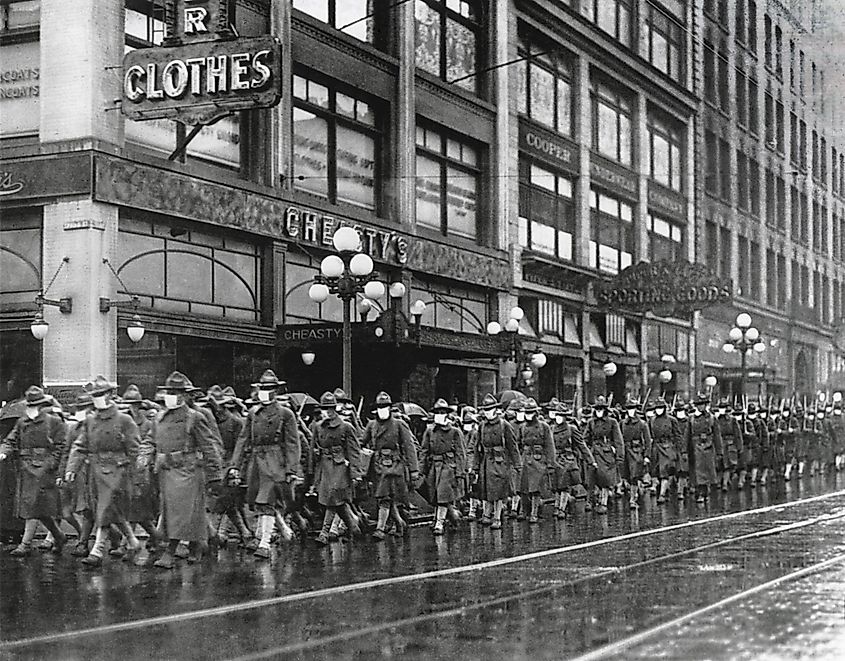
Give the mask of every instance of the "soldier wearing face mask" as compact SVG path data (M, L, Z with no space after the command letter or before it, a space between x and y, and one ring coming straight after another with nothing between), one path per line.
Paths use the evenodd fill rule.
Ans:
M606 514L608 500L611 490L619 483L620 467L624 459L624 445L620 428L618 422L609 416L607 400L604 396L598 396L593 406L593 416L586 426L584 434L584 439L591 451L595 459L596 467L591 473L587 488L590 492L595 485L599 488L598 501L594 511L598 514Z
M54 537L54 553L61 553L66 538L54 521L60 514L59 494L57 485L58 471L66 441L66 426L62 418L50 412L52 401L40 387L32 385L25 393L25 413L0 445L0 462L13 455L18 459L18 484L16 502L16 517L26 520L22 542L10 553L15 557L24 557L29 555L39 520Z
M468 508L467 519L474 522L477 518L477 513L481 506L481 502L477 496L477 475L471 471L476 462L474 454L477 443L478 425L478 412L474 407L466 406L461 413L461 428L464 438L464 443L466 451L468 472L467 477Z
M642 492L642 485L643 477L651 460L652 439L649 426L638 414L641 405L636 401L629 401L625 407L625 414L620 426L625 450L624 460L622 466L622 477L629 483L629 508L633 510L639 508L639 497Z
M838 392L834 394L834 401L831 413L826 422L826 426L827 432L831 440L831 444L833 457L833 467L836 472L840 471L845 465L845 415L843 415L842 400L836 398L842 395Z
M70 554L79 557L88 556L88 541L94 526L93 508L89 488L89 467L87 462L81 466L74 482L66 482L64 478L67 463L72 445L82 431L86 417L90 414L93 408L93 402L88 390L92 384L86 384L83 391L76 397L73 416L68 423L67 443L58 472L59 476L62 511L62 519L74 528L78 535L78 542ZM77 514L82 520L81 526L76 518Z
M185 392L191 384L185 375L177 371L170 374L162 387L164 408L150 427L144 440L154 455L154 466L158 477L164 534L169 543L162 556L155 562L155 566L164 569L172 569L175 564L174 554L181 539L190 542L192 560L199 560L207 549L208 525L206 514L206 484L219 484L221 477L221 458L205 416L186 405Z
M657 502L661 504L666 502L671 482L675 477L678 469L679 449L683 441L680 425L677 419L668 413L668 405L661 396L656 402L653 408L654 415L649 424L652 438L652 463L655 473L660 485Z
M285 382L279 380L274 372L268 368L253 386L257 388L258 405L249 412L231 458L229 473L236 473L244 458L246 462L244 477L247 486L246 501L258 514L256 537L260 540L254 554L257 559L269 559L271 537L276 525L277 513L283 516L293 502L293 489L301 474L301 452L299 431L293 411L276 400L278 391L285 386Z
M723 492L727 492L733 479L738 473L740 458L744 450L742 432L739 423L729 410L729 401L722 400L717 404L716 417L720 431L723 448L723 457L721 465L717 466L717 471L721 471L721 488Z
M392 414L392 399L387 393L382 391L376 396L374 408L375 418L369 422L363 433L362 446L371 448L374 452L370 468L375 488L375 497L378 503L378 515L377 524L373 536L377 540L384 540L388 526L392 514L395 523L400 534L404 534L407 525L398 512L397 503L407 504L410 489L418 486L420 476L417 454L412 434L407 425Z
M127 557L131 560L141 547L126 516L132 487L131 472L139 452L140 438L138 427L130 415L120 412L112 400L116 386L100 375L95 380L89 390L95 411L81 423L82 429L73 444L67 464L65 478L66 482L73 482L87 460L90 464L90 476L93 489L96 494L96 507L95 518L96 534L94 546L82 562L88 566L101 566L105 552L108 528L114 524L125 536Z
M493 394L487 394L481 404L482 418L479 426L472 469L478 476L478 494L483 503L483 515L481 521L482 525L490 525L492 529L500 529L502 525L501 519L505 499L512 495L512 469L521 468L521 458L517 448L515 430L502 416L500 406Z
M594 470L597 465L592 453L584 441L582 434L578 428L567 419L569 411L564 405L559 404L549 411L552 422L552 434L555 451L555 460L552 487L555 493L555 516L559 519L565 519L569 502L576 500L575 492L582 483L582 472L581 465L589 466Z
M525 419L518 436L518 447L522 448L523 466L520 476L520 491L524 506L530 508L529 523L539 523L539 510L542 499L550 491L551 475L555 467L555 448L551 430L548 424L539 418L539 408L534 398L529 398L523 408Z
M768 428L766 422L761 420L759 407L756 403L752 402L748 404L748 411L747 418L750 428L750 434L747 430L745 439L746 441L745 453L746 459L746 466L750 471L750 484L753 488L757 485L761 467L761 461L768 447Z
M702 505L709 497L710 486L718 484L716 466L723 460L723 452L719 425L707 409L710 401L709 395L699 394L696 399L693 415L687 423L687 442L694 472L697 496L697 502Z
M810 468L810 476L812 476L823 473L826 454L826 435L823 430L825 418L825 414L823 405L817 403L815 408L811 409L812 415L807 434L808 442L808 460Z
M678 450L678 463L677 474L678 478L677 489L677 496L679 500L684 500L689 488L688 484L690 467L689 458L689 449L686 437L686 427L689 421L691 405L687 402L683 401L679 401L675 408L675 417L679 424L681 435L681 439Z
M524 404L522 399L514 398L508 402L504 412L504 418L506 422L510 424L513 430L515 438L519 438L521 428L525 422ZM512 484L511 487L512 495L509 500L509 508L508 517L523 520L526 518L524 512L521 508L521 496L518 489L520 479L515 470L512 470L511 479ZM521 448L517 444L517 450L521 452Z
M449 420L451 409L443 398L436 401L432 408L434 418L433 424L428 426L423 436L420 452L420 461L423 475L427 485L429 502L435 507L433 532L436 536L443 534L445 520L449 506L461 497L460 480L465 479L467 472L466 456L463 437L460 430L451 424Z

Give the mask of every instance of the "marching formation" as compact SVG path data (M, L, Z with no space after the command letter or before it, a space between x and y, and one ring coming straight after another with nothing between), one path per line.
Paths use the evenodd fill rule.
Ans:
M146 532L147 562L160 569L172 569L179 558L195 564L210 550L233 539L260 560L270 559L272 544L298 536L324 546L340 538L368 536L376 541L408 532L408 519L424 498L433 509L432 533L440 536L464 519L499 530L507 517L539 524L545 513L561 520L584 511L606 516L610 499L626 497L631 510L653 497L659 506L671 499L706 502L713 490L746 489L845 467L845 422L840 395L829 406L716 402L701 394L691 402L631 401L612 407L604 397L578 410L556 400L542 404L513 392L507 401L486 394L478 408L452 405L438 398L428 415L421 409L394 402L385 391L376 396L368 422L342 389L324 393L319 400L290 395L272 370L265 371L254 385L249 401L216 384L203 391L178 371L171 374L150 401L132 384L118 397L116 386L100 375L82 388L69 412L36 385L26 390L21 416L0 445L0 460L15 482L14 497L0 502L24 522L22 534L10 555L23 558L32 554L39 523L48 531L39 548L61 554L69 539L63 529L76 533L72 554L88 567L100 567L108 556L134 560L143 546L135 532Z

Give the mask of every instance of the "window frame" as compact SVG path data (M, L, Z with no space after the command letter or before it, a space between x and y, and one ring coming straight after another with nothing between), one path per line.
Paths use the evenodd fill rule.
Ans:
M682 221L648 210L646 221L646 225L648 236L648 256L651 261L658 261L659 258L655 255L655 240L668 241L672 244L672 254L668 259L671 261L686 260L686 229L685 225ZM659 233L655 228L655 220L659 220L669 226L669 236ZM674 239L675 229L681 239L678 240Z
M686 49L685 36L686 26L678 17L664 7L653 2L649 2L645 21L648 61L663 74L682 84L686 81ZM654 33L660 34L666 42L666 69L655 63L654 46ZM677 56L677 71L672 71L672 61L673 45ZM665 28L657 24L656 15L661 15L665 23Z
M484 19L483 4L482 0L462 0L473 7L477 20L470 19L453 10L448 4L448 0L414 0L415 8L420 2L439 15L439 73L435 76L446 84L455 85L475 95L480 95L482 91L483 76L482 72L485 60L486 41L484 37L487 31ZM454 21L470 31L475 37L475 59L473 72L476 76L457 82L451 82L448 78L449 64L447 60L448 46L447 31L448 20ZM419 66L415 60L415 67L430 74L436 75ZM416 41L416 31L414 35Z
M521 70L520 87L520 96L518 100L519 111L534 121L553 130L562 135L570 137L574 135L575 114L574 109L574 63L571 58L558 51L552 52L541 49L542 56L531 56L537 45L529 40L521 40L518 52L519 56L525 58L524 65ZM532 70L536 66L552 76L555 82L553 92L554 106L552 110L553 126L532 115ZM561 110L560 89L558 84L561 80L569 87L569 101L567 111L569 126L563 131L560 126Z
M634 203L597 187L590 186L590 211L589 252L588 261L589 267L613 276L631 264L636 263L637 257L635 243ZM601 221L604 217L617 223L616 239L617 245L613 246L601 242ZM605 245L617 252L616 265L615 270L602 268L601 247ZM601 210L601 198L608 198L616 204L619 214L615 216ZM631 211L631 221L624 220L620 208L624 203ZM630 256L628 263L622 258L626 253Z
M634 143L633 110L633 102L632 95L618 86L600 79L591 79L590 84L590 93L592 132L591 141L592 149L598 154L630 168L635 164L634 155L635 147ZM616 155L608 154L600 149L599 110L600 104L614 112L616 119L615 137ZM623 144L621 126L621 117L627 118L629 130L628 147L627 154L623 154ZM627 159L622 157L627 155ZM603 89L606 93L602 94Z
M683 193L685 189L685 127L668 116L654 109L649 109L647 113L646 130L649 157L648 166L648 175L654 181L670 189ZM655 176L655 152L654 145L655 137L662 137L668 144L668 160L669 170L667 182L662 181ZM674 163L673 153L677 148L678 164ZM676 170L678 186L674 185Z
M575 199L575 182L572 174L554 170L544 163L524 156L519 159L519 222L526 221L525 230L525 243L522 243L522 226L519 231L520 243L527 249L569 263L575 262L577 257L577 225ZM556 218L563 220L554 225L538 221L532 212L533 192L555 199ZM537 247L533 240L533 226L535 222L554 229L554 250L551 252ZM540 185L531 180L535 167L556 178L555 179L555 190ZM563 256L561 246L561 233L570 233L570 257ZM568 197L560 192L561 179L569 182L571 195ZM524 200L529 208L523 209Z

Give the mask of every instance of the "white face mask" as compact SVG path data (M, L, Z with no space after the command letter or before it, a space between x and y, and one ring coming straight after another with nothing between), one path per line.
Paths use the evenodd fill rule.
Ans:
M564 416L560 415L556 415L555 414L554 419L557 424L562 424L564 420Z
M467 423L463 425L463 429L465 432L469 432L473 430L473 424L471 423Z
M655 411L654 411L657 416L660 416L664 414L665 412L665 408L656 408Z
M681 420L686 419L687 415L685 411L678 411L677 416L677 418Z
M265 404L271 402L271 391L265 390L257 390L258 401Z
M605 411L600 409L595 411L595 416L600 419L603 418Z
M38 417L40 410L38 407L27 406L25 411L26 415L29 419L34 419Z
M434 424L438 425L445 426L447 421L447 414L443 413L434 413Z
M85 420L86 416L86 411L84 410L75 411L74 418L76 421L81 422Z
M179 395L171 394L164 394L164 404L167 409L174 409L180 407Z
M636 414L636 409L628 409L626 412L628 416L628 417L633 418Z
M751 413L752 414L748 414L748 419L753 420L754 420L757 418L757 414Z
M496 410L494 409L489 409L491 410L486 410L485 409L484 414L487 420L493 420L496 416Z
M344 405L340 404L338 404L337 406L336 404L335 411L339 414L344 412Z
M524 422L526 417L526 414L522 411L517 411L515 415L515 418L517 422Z
M726 415L727 411L726 409L718 409L717 412L720 417L724 417Z
M109 403L105 396L96 396L92 398L94 407L99 410L103 410L109 407Z
M390 416L390 408L386 407L378 408L376 410L377 417L381 420L387 420Z

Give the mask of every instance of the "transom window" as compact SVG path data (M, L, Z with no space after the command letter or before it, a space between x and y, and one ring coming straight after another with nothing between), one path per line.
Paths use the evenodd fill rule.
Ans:
M649 167L650 176L653 180L677 191L683 191L684 126L657 112L651 111L648 115Z
M377 112L369 102L321 82L295 74L293 82L294 107L293 114L294 188L325 198L334 203L345 203L377 211L378 201L376 182L379 175L378 155L381 149L381 135Z
M436 229L445 235L450 234L472 239L478 236L478 209L480 182L479 154L477 148L454 136L438 129L418 125L416 136L416 219L419 224Z
M673 261L685 258L684 247L684 231L681 225L649 213L647 219L647 226L649 234L649 254L652 261L668 260Z
M476 0L415 0L415 24L416 66L448 82L454 82L459 86L474 92L478 90L479 76L469 76L479 71L480 3Z
M591 239L589 243L589 266L610 274L615 274L632 264L634 239L633 212L631 204L592 188L590 195L591 217Z
M632 102L628 95L600 82L593 82L591 86L592 117L593 129L593 148L603 155L630 166L632 162Z
M519 84L518 111L564 135L572 135L572 71L571 62L566 58L558 54L547 53L530 57L532 53L545 51L532 44L523 43L519 51L519 57L526 58L519 66Z
M519 236L520 245L529 249L569 261L573 260L573 244L575 232L575 213L573 201L573 183L571 179L548 170L526 160L520 160Z
M362 41L373 43L376 39L375 0L292 0L293 8L301 11L333 27Z

